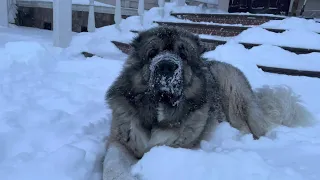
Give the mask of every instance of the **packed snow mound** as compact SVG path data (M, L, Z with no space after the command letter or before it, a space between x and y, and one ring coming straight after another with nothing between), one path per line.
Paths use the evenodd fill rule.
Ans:
M101 176L100 164L105 149L105 139L108 135L110 124L110 113L104 102L104 93L122 67L122 63L118 61L106 61L99 58L93 58L89 61L72 60L52 49L48 49L38 42L10 42L0 49L1 60L0 65L0 110L0 143L2 144L0 152L0 179L8 180L29 179L71 179L84 180L97 178Z
M199 150L192 150L162 146L152 148L139 162L133 165L131 173L145 180L156 180L164 179L173 180L177 179L192 180L205 180L218 179L233 180L237 179L286 180L316 180L319 175L311 172L317 172L317 168L319 157L314 156L317 160L313 160L309 153L314 153L320 149L320 136L313 133L308 135L310 128L293 130L289 128L280 127L265 137L262 137L259 141L253 140L252 136L248 135L243 135L237 130L233 128L227 123L222 123L217 128L210 141L203 141ZM308 143L311 139L314 143Z
M284 46L288 46L304 48L316 49L320 49L320 35L314 32L297 29L291 30L286 31L282 33L276 33L269 31L266 30L260 27L254 27L246 30L241 33L237 36L232 39L239 42L247 42L260 44L264 44Z
M260 26L262 27L279 29L296 30L320 32L320 23L312 19L308 19L293 17L288 17L288 18L281 20L272 20L265 23Z
M54 58L46 48L46 47L36 42L32 42L22 41L20 42L9 42L5 44L5 48L2 50L2 61L0 62L1 66L0 65L0 70L6 70L4 69L11 70L11 68L13 68L17 69L16 73L18 73L18 68L23 68L24 71L23 71L19 73L24 73L25 70L34 71L45 71L51 68L53 68L54 64Z
M294 171L290 168L276 168L267 164L264 159L255 152L238 149L234 150L216 150L218 151L209 153L201 150L196 151L184 149L175 149L167 147L156 147L146 154L132 169L133 175L138 176L143 180L174 180L178 179L189 180L210 180L214 179L233 180L238 179L255 180L257 179L262 180L266 180L270 179L275 180L300 180L304 179L302 175ZM156 164L157 168L153 168Z
M300 54L299 55L292 52L287 51L279 47L268 44L266 44L248 49L247 49L242 45L237 43L236 41L231 40L223 46L218 46L214 51L206 52L204 55L204 57L221 61L225 61L239 65L241 69L248 68L253 68L257 70L253 71L248 71L248 73L254 73L258 72L256 65L262 65L266 66L292 69L303 70L315 71L319 71L320 67L320 63L318 59L320 58L320 53ZM234 54L238 54L238 56L234 56ZM269 54L276 54L276 56ZM261 74L263 72L260 70ZM227 53L232 52L234 53Z
M70 145L65 145L54 152L45 157L38 157L34 154L30 153L22 153L18 155L15 159L12 159L12 165L15 165L15 168L10 167L6 167L2 170L6 170L6 174L2 174L1 177L5 179L36 179L34 180L46 179L53 180L57 178L61 179L66 180L70 179L70 176L85 177L88 165L93 166L85 163L86 152L83 150ZM33 173L37 172L36 175ZM29 160L34 159L31 161Z

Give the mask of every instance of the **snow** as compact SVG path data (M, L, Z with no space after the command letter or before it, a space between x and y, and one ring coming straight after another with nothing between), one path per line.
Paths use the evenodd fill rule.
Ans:
M204 8L203 5L200 4L199 6L181 6L177 8L172 9L172 12L175 13L201 13L205 14L216 13L225 13L227 12L214 8Z
M309 31L320 32L320 23L313 19L306 19L294 17L290 17L283 20L272 20L261 25L262 26L267 28L284 29L294 29L305 30Z
M263 45L251 48L252 49L247 49L242 45L237 43L237 41L229 40L228 43L223 46L219 46L213 51L206 53L206 56L209 57L225 61L231 60L241 62L247 62L252 64L256 64L273 67L279 67L291 69L318 71L320 70L320 63L319 61L320 57L320 53L302 54L298 55L292 52L290 52L276 46L271 45L267 43L263 43ZM271 52L278 55L274 56L270 55ZM234 56L234 54L241 54L241 56ZM231 51L233 53L227 53ZM235 63L234 61L229 63ZM303 44L303 42L300 43Z
M237 42L249 43L264 44L283 46L317 49L320 50L320 23L313 19L306 19L294 17L289 17L282 20L272 20L256 27L252 26L244 26L249 28L248 30L244 31L239 35L235 37L227 37L215 36L203 34L200 35L201 38L209 39L222 40L233 40ZM158 21L186 23L203 24L209 25L230 26L242 26L244 25L238 24L222 24L210 22L193 22L189 20L185 20L172 17L167 17L163 19L156 20ZM287 31L280 33L276 33L265 30L264 28L279 29L283 29ZM194 13L199 13L199 11L206 14L206 12L196 7ZM184 12L193 13L191 10L191 12L187 9L191 7L187 6ZM244 15L248 15L248 13L231 13L233 14ZM180 12L180 10L173 9L172 12ZM210 12L212 13L223 14L218 12ZM271 14L266 16L272 16Z
M121 22L119 31L113 26L99 28L93 33L73 34L71 46L65 49L52 47L52 31L12 26L8 28L0 27L0 117L0 180L40 179L81 180L100 180L102 160L105 148L105 139L109 134L111 111L105 103L104 98L105 92L120 72L126 56L112 44L111 40L129 42L136 34L128 32L133 29L140 30L156 26L151 20L160 20L158 8L154 8L145 13L144 25L141 26L139 17L129 17ZM219 124L211 141L203 142L198 150L177 149L166 147L155 147L132 167L132 173L149 180L165 179L204 180L214 179L233 180L238 179L257 180L318 180L320 176L318 169L320 160L320 109L319 103L320 78L289 76L266 73L257 68L256 64L310 70L320 70L319 53L296 55L271 45L269 39L263 30L256 28L243 34L236 37L258 39L267 44L247 50L232 39L225 45L219 46L215 51L207 52L204 56L233 64L242 70L254 88L267 84L272 85L284 84L291 87L302 99L304 104L317 119L317 123L310 127L296 128L278 127L259 140L253 140L251 135L243 135L226 123ZM277 37L281 43L286 43L291 46L308 46L320 49L316 41L319 35L313 34L311 29L301 29L300 19L296 19L298 27L294 28L294 18L290 26L301 33L286 34L286 38ZM167 14L176 7L172 4L166 3L164 19L174 19ZM87 51L98 55L87 59L81 55L81 51Z
M6 43L9 42L25 41L30 42L36 41L46 45L47 46L49 46L53 44L51 40L52 40L52 31L46 30L42 30L36 33L33 31L35 31L34 28L24 27L20 27L10 24L10 31L7 30L9 29L0 26L0 48L3 48Z
M264 44L270 44L282 46L288 46L306 48L316 49L320 49L320 34L318 34L314 32L303 30L296 29L294 30L289 30L282 33L277 33L271 32L261 28L262 27L254 27L244 31L236 37L233 39L239 42L246 42Z
M89 5L90 0L72 0L72 4L87 5ZM113 7L114 7L113 5L101 3L99 2L94 2L94 5L97 6ZM53 2L53 0L37 0L36 1L45 2ZM20 1L35 1L35 0L17 0Z
M1 77L5 77L0 80L1 87L0 104L1 110L0 114L1 120L0 141L2 145L0 156L0 178L11 180L24 178L31 179L58 179L88 179L92 174L95 163L99 162L97 158L103 153L103 145L101 141L108 133L109 121L104 120L106 111L104 100L105 90L113 80L105 76L115 77L117 75L112 72L115 67L116 71L121 68L121 63L117 61L107 63L99 58L94 58L90 61L69 60L68 57L61 56L52 49L47 49L37 42L21 42L9 42L1 50L2 63L0 71Z
M133 175L139 175L146 179L158 180L163 179L173 180L178 179L193 180L200 179L204 180L215 179L233 180L241 178L251 180L257 179L262 180L306 180L319 179L319 174L317 169L318 161L320 160L319 153L319 135L314 131L310 132L311 128L294 132L292 129L282 129L273 133L266 138L263 138L258 141L253 140L248 136L241 136L237 130L233 129L226 123L222 123L217 129L215 138L209 144L203 143L201 150L189 150L179 148L175 149L162 146L154 148L143 157L143 159L133 166L132 171Z

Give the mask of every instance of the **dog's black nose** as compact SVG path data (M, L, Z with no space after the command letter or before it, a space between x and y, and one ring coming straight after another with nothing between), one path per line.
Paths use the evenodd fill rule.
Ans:
M160 62L156 65L156 71L160 74L165 75L169 75L169 76L174 74L175 70L179 67L178 66L176 63L169 61L165 60Z

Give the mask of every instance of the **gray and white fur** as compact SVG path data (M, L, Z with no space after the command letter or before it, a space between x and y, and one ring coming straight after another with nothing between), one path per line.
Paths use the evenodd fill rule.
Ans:
M262 87L254 91L245 76L240 70L229 64L217 61L209 61L201 57L204 51L200 43L199 37L181 29L169 27L156 27L140 33L131 43L133 50L130 54L119 76L108 90L106 94L106 101L112 111L111 133L107 143L107 149L103 165L103 180L131 180L139 178L131 176L130 170L132 165L154 146L163 145L184 148L198 148L200 141L209 138L214 128L219 122L226 121L233 127L245 133L250 133L257 139L265 134L272 128L278 125L294 126L307 125L312 117L308 111L299 103L299 99L287 88L280 87L276 88Z

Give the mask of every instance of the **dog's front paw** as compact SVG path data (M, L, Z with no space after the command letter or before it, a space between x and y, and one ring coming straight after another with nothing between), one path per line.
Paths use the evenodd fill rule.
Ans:
M152 132L151 137L145 152L147 152L152 148L156 146L161 146L165 145L166 146L170 146L177 140L179 136L178 132L174 129L154 129Z

